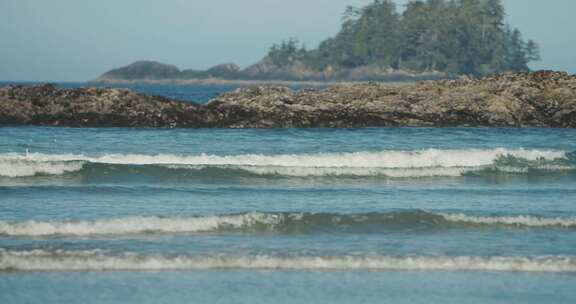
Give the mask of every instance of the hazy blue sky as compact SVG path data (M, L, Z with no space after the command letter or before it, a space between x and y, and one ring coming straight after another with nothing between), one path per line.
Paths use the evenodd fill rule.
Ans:
M368 0L164 0L0 0L0 80L45 80L60 81L89 80L110 69L142 59L155 60L176 65L181 68L205 68L219 63L234 62L243 67L255 62L263 56L271 44L287 37L297 37L309 47L314 47L323 39L338 32L342 12L347 5L362 6L373 1ZM532 65L538 69L558 69L576 73L576 26L573 19L576 9L576 0L502 0L507 10L509 23L518 28L528 37L540 43L542 51L542 61ZM397 0L400 6L409 0Z

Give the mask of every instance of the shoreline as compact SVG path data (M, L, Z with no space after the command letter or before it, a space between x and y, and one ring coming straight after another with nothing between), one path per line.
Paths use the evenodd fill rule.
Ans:
M137 80L115 79L98 79L84 82L89 85L91 84L104 85L109 84L113 85L134 84L163 85L180 85L184 86L189 85L203 85L207 86L214 85L254 86L296 86L325 87L339 85L355 85L376 82L393 86L412 85L417 83L420 81L302 81L280 80L232 80L217 78L208 78L206 79L141 79Z

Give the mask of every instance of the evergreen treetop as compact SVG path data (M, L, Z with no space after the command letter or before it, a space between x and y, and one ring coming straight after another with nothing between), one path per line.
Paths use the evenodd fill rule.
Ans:
M329 68L350 68L375 64L384 67L418 72L437 71L457 75L473 75L480 76L509 71L527 71L529 62L539 59L538 45L533 40L525 41L519 30L511 28L505 21L505 11L500 0L411 0L400 14L393 0L374 0L374 2L362 8L348 7L343 16L341 29L335 36L322 41L317 49L309 50L299 46L297 39L291 39L271 47L268 54L274 65L281 67L300 62L312 69L320 71Z

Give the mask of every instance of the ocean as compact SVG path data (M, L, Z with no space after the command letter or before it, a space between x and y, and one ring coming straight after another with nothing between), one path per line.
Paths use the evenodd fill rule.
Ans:
M54 127L0 127L0 303L576 303L576 129L426 128L308 129L194 129L58 128ZM131 87L138 91L202 103L233 86L162 86L140 85ZM63 84L70 88L84 84Z

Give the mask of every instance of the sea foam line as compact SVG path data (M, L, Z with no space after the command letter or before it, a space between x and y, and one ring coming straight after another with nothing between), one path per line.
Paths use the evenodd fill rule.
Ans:
M515 272L576 272L576 258L559 256L531 257L480 257L460 256L456 257L442 256L297 256L285 257L265 255L245 256L180 256L140 255L133 253L126 253L119 255L106 255L96 251L48 251L42 250L20 251L9 251L0 249L0 271L136 271L159 270L241 269L260 270L352 270L391 271L492 271Z
M576 218L547 218L523 215L517 216L474 216L462 214L432 213L420 211L393 213L347 214L277 213L265 213L255 212L231 215L219 215L199 217L131 217L112 219L105 219L86 221L38 221L10 222L0 221L0 235L23 237L78 236L117 235L142 234L169 234L238 231L242 229L268 232L299 231L307 230L307 226L317 229L338 229L342 227L348 229L361 228L365 223L369 223L373 229L377 225L383 225L381 229L386 229L386 224L392 224L396 223L406 226L427 224L440 227L444 226L449 227L453 224L515 227L564 228L576 228ZM319 227L319 225L330 225L325 227Z
M251 154L222 156L202 154L198 155L185 155L163 154L153 155L131 154L109 154L97 156L78 154L52 154L32 153L24 154L10 153L0 154L0 176L16 177L29 176L37 174L60 174L80 170L85 163L135 165L155 165L178 166L187 165L194 169L203 166L235 166L255 173L264 174L277 173L291 175L340 175L344 174L369 175L395 175L412 176L416 174L409 169L426 169L423 176L447 175L451 176L458 175L470 168L477 168L493 164L499 157L508 156L530 161L543 160L549 161L564 158L567 153L560 151L495 148L497 149L450 149L446 150L432 149L409 151L394 150L373 152L368 151L344 153L328 153L272 155ZM390 169L387 173L385 169Z
M46 175L62 175L66 173L79 171L83 169L85 161L40 161L18 160L0 159L0 177L23 177L39 175L39 174Z
M462 214L441 214L445 219L451 222L471 224L488 225L501 225L525 227L553 227L576 228L576 218L547 218L523 215L517 216L473 216Z
M273 225L278 217L272 214L258 213L245 213L247 214L197 217L132 217L86 221L29 221L17 223L11 223L0 221L0 235L19 236L28 236L37 237L57 235L79 236L102 235L115 235L134 234L157 233L184 233L207 232L222 229L230 229L254 226L256 223Z

